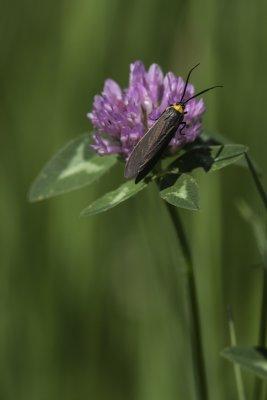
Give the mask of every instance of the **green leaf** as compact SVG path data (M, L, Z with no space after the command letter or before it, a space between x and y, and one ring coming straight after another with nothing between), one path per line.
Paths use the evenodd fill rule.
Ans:
M238 161L242 158L247 151L248 149L246 146L238 144L224 144L226 145L212 146L210 147L211 153L211 157L212 157L214 161L211 167L212 172L213 171L218 170Z
M221 355L231 361L231 362L239 364L240 366L262 378L267 379L267 349L254 347L231 347L223 350Z
M187 173L192 171L198 168L203 168L206 172L210 171L214 171L222 168L226 166L239 161L244 155L247 150L246 146L234 144L218 145L198 144L194 145L173 161L167 166L167 170L171 172Z
M82 135L66 144L63 148L56 153L51 160L47 163L31 186L29 194L29 199L31 202L43 200L60 194L74 190L90 184L100 177L116 163L116 156L109 156L101 157L90 149L90 136L88 133Z
M210 132L205 130L201 135L201 139L203 139L206 143L210 142L210 145L231 144L235 143L228 138L222 135L217 132ZM247 169L248 167L247 163L245 159L241 158L236 163L236 165ZM261 175L261 170L255 161L253 159L253 163L255 167L258 174Z
M147 186L146 182L142 181L137 184L135 184L133 180L126 182L114 191L107 193L103 196L94 202L86 208L81 212L81 217L85 217L100 213L108 210L116 206L126 200L135 195Z
M175 184L172 186L160 191L160 195L164 200L173 205L177 207L183 208L196 211L199 210L199 199L198 186L195 180L192 176L185 174L181 174Z

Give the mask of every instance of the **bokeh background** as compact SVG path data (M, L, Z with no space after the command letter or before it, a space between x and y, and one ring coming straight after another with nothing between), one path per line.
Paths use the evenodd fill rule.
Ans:
M23 0L1 1L0 28L1 55L0 70L1 175L0 204L1 215L0 288L0 398L6 400L65 399L154 400L193 399L192 370L184 303L184 268L170 220L155 190L151 187L134 199L107 213L88 219L78 219L79 212L95 198L122 181L122 168L118 167L93 186L43 203L31 204L27 203L27 192L30 184L46 161L68 140L91 128L85 116L91 107L93 96L101 91L104 79L110 76L126 87L130 62L140 58L148 66L153 62L184 76L192 65L202 62L192 79L198 90L213 84L224 84L224 89L206 96L207 111L204 124L211 131L218 131L233 141L247 145L266 176L267 121L266 117L267 61L267 3L263 1L235 0L170 1L154 0L51 0L43 1ZM249 345L257 343L261 288L261 269L254 267L260 260L250 228L240 215L235 204L242 197L262 216L263 210L247 170L235 166L216 173L199 173L201 213L184 212L183 217L194 255L210 396L214 400L237 399L232 365L220 357L219 353L229 342L226 312L227 303L232 306L239 345ZM247 394L252 391L252 379L245 374Z

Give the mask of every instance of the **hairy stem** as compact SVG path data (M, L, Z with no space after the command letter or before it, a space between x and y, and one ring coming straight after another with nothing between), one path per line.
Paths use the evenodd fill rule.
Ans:
M173 224L178 240L180 244L187 267L186 276L186 298L188 311L190 322L190 334L191 348L193 360L194 375L196 384L197 398L200 400L208 400L208 395L206 375L203 351L202 339L200 321L199 308L198 304L195 279L193 267L192 257L189 244L179 215L177 209L173 206L166 202L165 204Z

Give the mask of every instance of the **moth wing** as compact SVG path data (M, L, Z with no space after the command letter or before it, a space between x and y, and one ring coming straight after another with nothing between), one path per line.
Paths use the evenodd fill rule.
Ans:
M146 156L145 162L141 165L138 171L138 173L135 179L135 183L137 183L145 177L155 166L159 160L166 149L169 143L176 131L176 127L170 127L162 136L159 140Z
M168 126L168 117L165 112L161 116L146 133L140 140L134 148L126 164L125 169L125 178L133 178L137 176L141 168L145 165L147 158L148 154L155 155L160 143L164 140L169 131Z

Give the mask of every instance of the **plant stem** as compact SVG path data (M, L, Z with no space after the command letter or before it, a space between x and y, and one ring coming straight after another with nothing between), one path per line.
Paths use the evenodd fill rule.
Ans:
M245 153L245 157L250 171L256 187L258 191L260 197L263 203L266 210L267 210L267 195L260 180L254 165L247 153Z
M267 321L267 269L266 271L267 266L265 265L263 268L263 284L262 297L261 314L261 318L259 336L259 346L265 347L266 343L266 339Z
M245 394L243 381L241 373L241 370L239 365L234 363L234 370L238 395L238 399L241 400L245 400L246 398ZM230 342L232 347L235 347L237 344L235 328L231 310L229 306L228 308L228 321L230 338Z
M197 299L196 286L191 252L187 238L180 217L176 208L165 201L165 204L171 219L184 256L187 268L186 275L186 298L190 321L190 327L189 325L190 333L191 346L193 361L194 375L196 383L197 397L200 400L208 400L208 394L205 368L203 352L201 329L200 323L199 308Z
M267 269L266 260L264 260L263 271L262 296L261 309L260 322L258 344L260 346L265 347L266 343L267 327L267 311L266 313L267 307ZM258 175L254 165L247 153L246 152L245 157L250 171L254 182L260 197L263 203L265 210L267 210L267 195L261 182ZM254 400L260 400L264 395L264 382L258 378L255 379L254 396Z
M263 347L267 346L266 345L267 327L267 311L266 313L267 307L267 265L263 265L263 273L262 292L261 309L260 322L259 333L258 342L258 346ZM254 397L255 400L257 400L264 399L264 381L258 378L255 378Z

